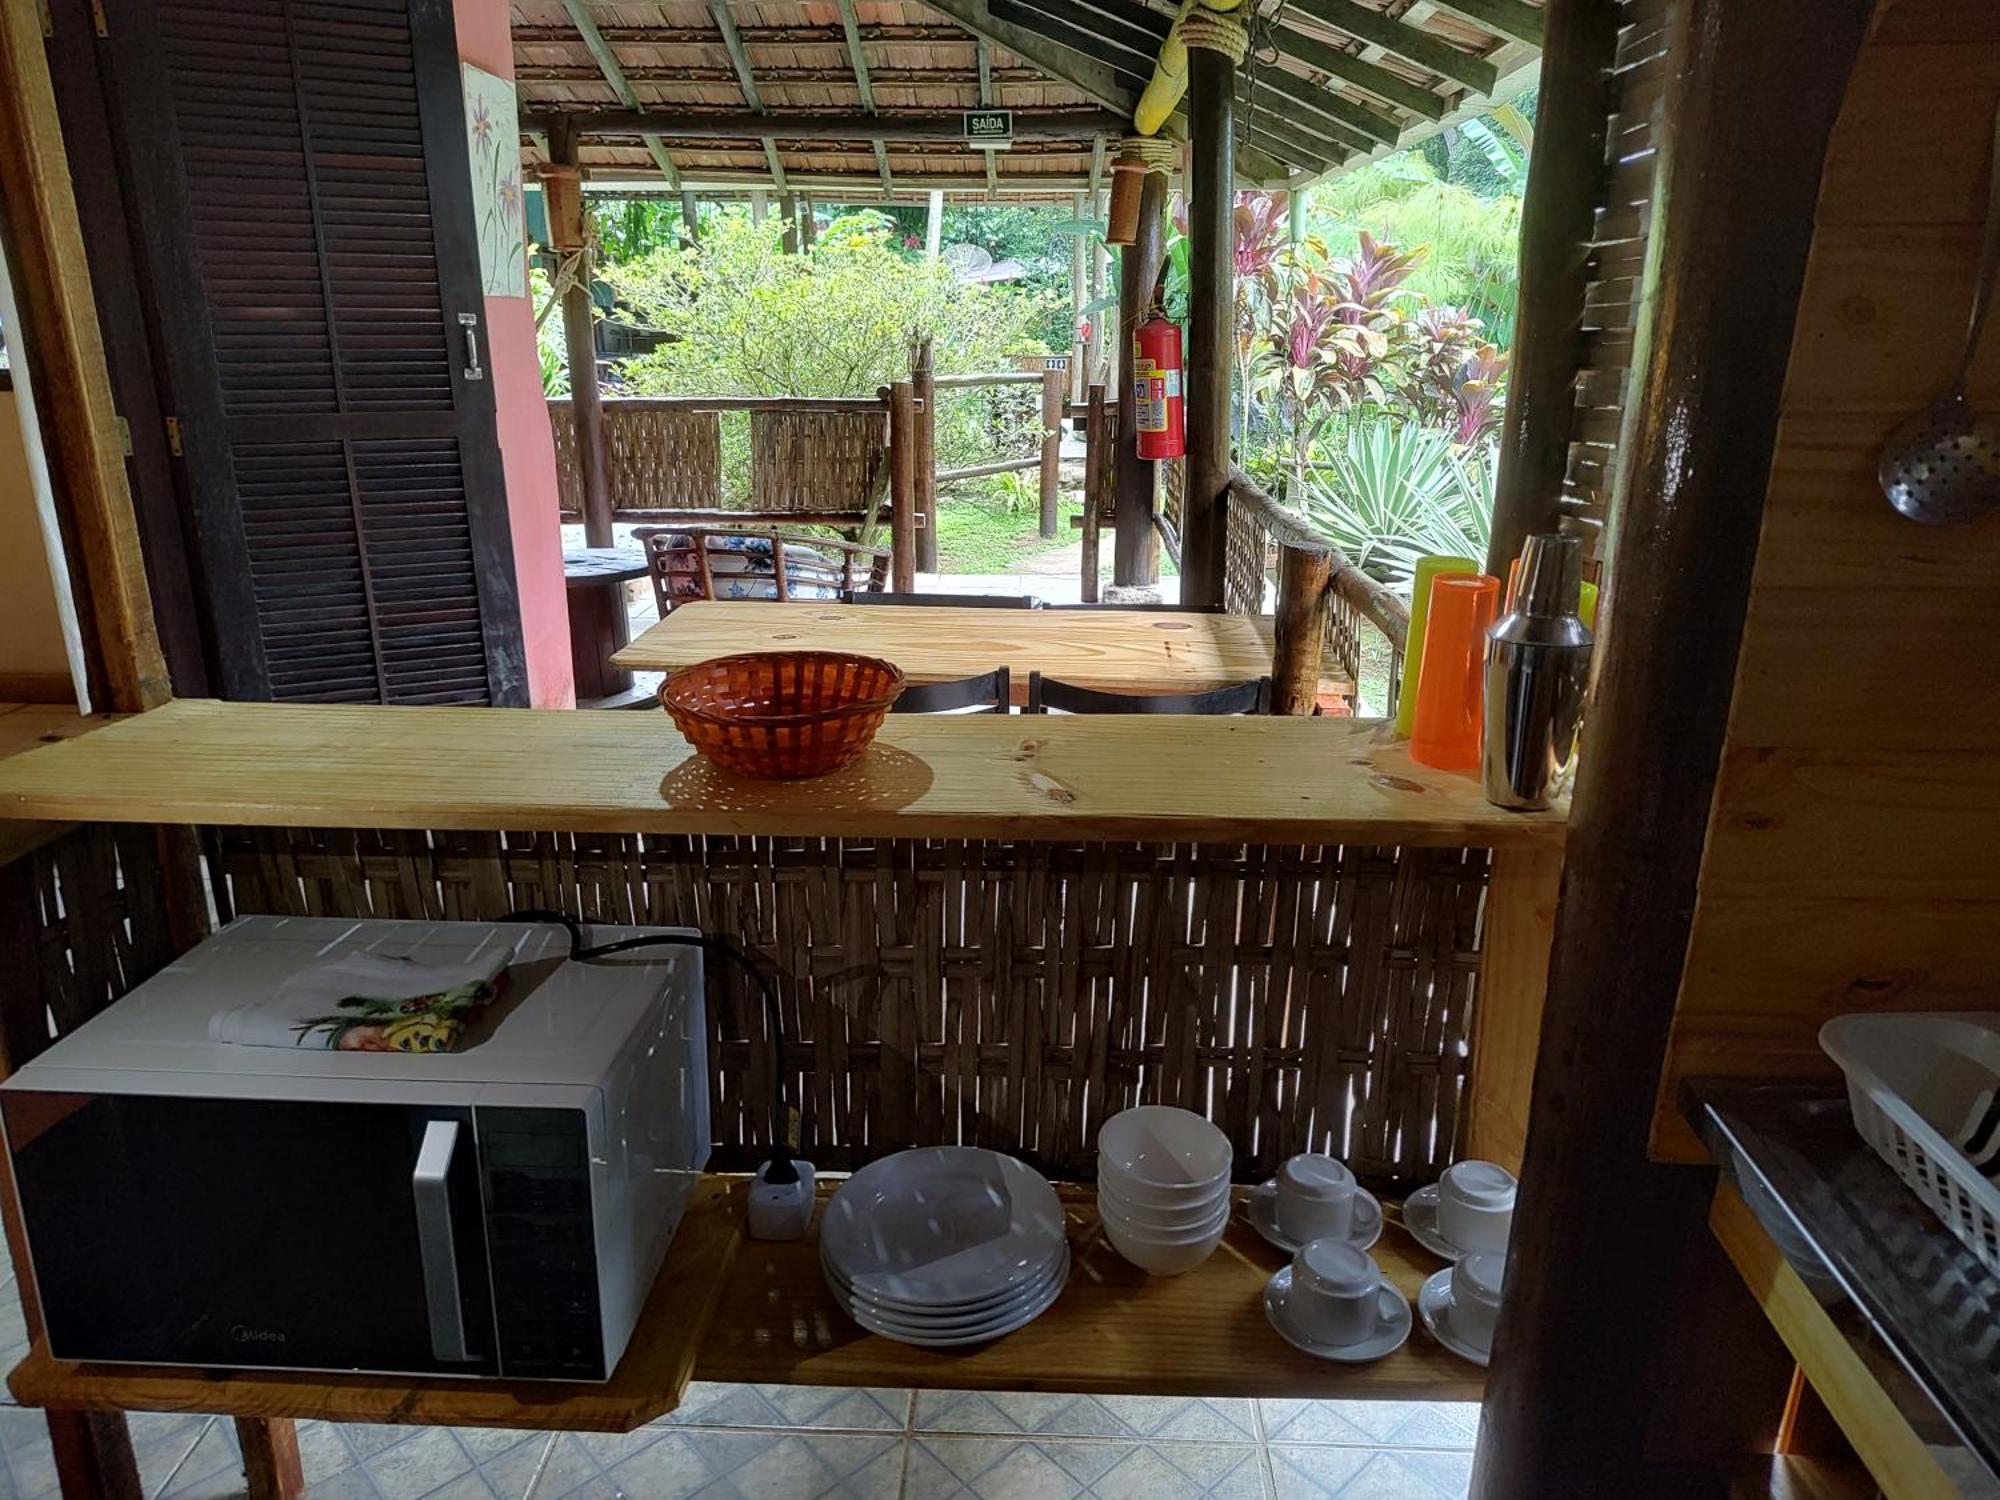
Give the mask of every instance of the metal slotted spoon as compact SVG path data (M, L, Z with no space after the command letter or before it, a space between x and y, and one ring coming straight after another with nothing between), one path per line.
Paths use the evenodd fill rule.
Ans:
M1899 427L1886 445L1878 473L1885 495L1895 510L1913 521L1937 526L1970 520L2000 505L2000 423L1981 415L1966 400L1966 387L1991 303L1996 273L2000 268L2000 113L1996 113L1993 163L1980 263L1964 352L1954 385L1928 408Z

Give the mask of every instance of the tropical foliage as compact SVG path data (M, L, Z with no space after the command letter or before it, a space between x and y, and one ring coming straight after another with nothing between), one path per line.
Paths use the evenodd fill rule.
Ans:
M1408 587L1417 559L1430 554L1484 556L1490 532L1494 462L1490 447L1458 445L1447 432L1392 418L1348 429L1337 442L1324 445L1304 472L1302 509L1361 568L1396 587Z

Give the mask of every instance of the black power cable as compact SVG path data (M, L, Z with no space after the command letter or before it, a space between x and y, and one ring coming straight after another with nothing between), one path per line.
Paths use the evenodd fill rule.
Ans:
M799 1180L790 1152L788 1115L784 1097L785 1050L781 1001L775 986L746 950L727 937L702 933L660 933L592 946L586 944L582 924L567 914L551 910L529 909L510 911L500 921L546 923L563 926L570 939L569 961L588 962L627 952L656 947L690 947L722 956L747 974L762 996L767 1016L772 1055L771 1154L764 1180L781 1185Z

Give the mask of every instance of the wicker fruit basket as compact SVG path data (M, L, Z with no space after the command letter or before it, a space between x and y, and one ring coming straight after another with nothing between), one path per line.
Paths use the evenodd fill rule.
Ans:
M746 653L713 659L677 672L662 684L658 696L677 727L701 755L732 771L763 778L799 779L825 775L853 762L865 751L904 684L904 674L891 663L871 657L830 652L799 651Z

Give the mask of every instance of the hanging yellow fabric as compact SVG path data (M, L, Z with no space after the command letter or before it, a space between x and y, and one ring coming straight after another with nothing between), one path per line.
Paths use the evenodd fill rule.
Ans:
M1194 43L1233 53L1240 62L1247 36L1241 24L1232 20L1215 26L1222 14L1240 9L1245 0L1184 0L1167 39L1163 42L1156 67L1134 111L1134 132L1145 137L1157 134L1173 113L1188 88L1187 29L1191 21L1198 39ZM1224 35L1224 26L1234 31L1234 37Z

